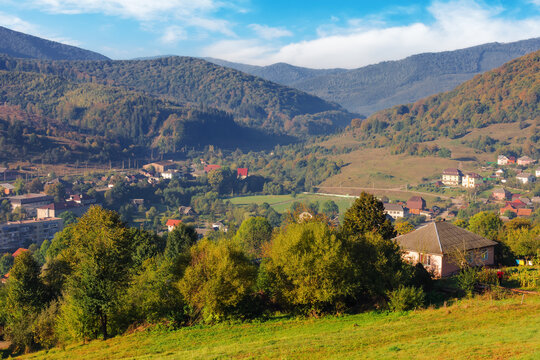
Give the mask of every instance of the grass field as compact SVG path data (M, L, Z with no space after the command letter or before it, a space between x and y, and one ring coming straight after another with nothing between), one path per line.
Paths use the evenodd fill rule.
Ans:
M261 323L223 324L212 326L199 326L173 331L143 331L103 341L94 341L85 345L80 344L22 356L26 359L207 359L249 359L253 358L310 359L516 359L540 359L540 297L531 295L524 298L516 297L496 301L486 297L460 301L450 306L405 313L382 313L375 312L337 317L326 317L319 319L276 319Z
M322 203L329 200L333 200L338 205L341 215L351 206L355 199L353 198L347 198L334 196L330 196L310 194L297 194L296 196L288 195L260 195L230 198L226 199L237 205L262 204L266 202L279 213L283 213L290 209L291 205L296 201L303 203L306 203L318 201L322 210Z

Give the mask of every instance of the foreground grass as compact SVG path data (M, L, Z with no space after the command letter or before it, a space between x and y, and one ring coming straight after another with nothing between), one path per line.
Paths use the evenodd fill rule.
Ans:
M475 299L462 301L445 308L424 310L401 314L390 314L373 312L356 315L315 319L272 320L268 322L194 327L169 332L149 331L118 337L105 341L95 341L85 345L71 345L64 350L58 349L26 355L25 359L118 359L127 358L146 359L291 358L325 359L329 358L400 359L540 359L540 297L528 296L521 305L521 297L513 297L505 300Z

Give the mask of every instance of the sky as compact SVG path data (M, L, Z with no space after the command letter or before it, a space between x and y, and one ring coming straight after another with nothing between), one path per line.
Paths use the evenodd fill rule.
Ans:
M540 36L540 0L420 0L414 1L390 0L172 0L0 0L0 26L95 51L114 59L126 59L164 55L211 57L255 65L267 65L279 62L314 68L355 68L388 60L398 60L417 53L453 50L490 42L509 42Z

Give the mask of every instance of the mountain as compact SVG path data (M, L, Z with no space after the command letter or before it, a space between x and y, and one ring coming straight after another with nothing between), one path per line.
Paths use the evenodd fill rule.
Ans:
M72 61L66 62L29 60L0 57L0 69L10 71L23 71L53 75L79 82L88 82L105 85L111 85L144 93L177 103L198 107L214 108L231 113L239 124L271 133L298 136L327 133L345 126L357 115L349 113L337 104L328 102L310 94L280 85L236 70L219 66L201 59L186 57L172 57L149 60L131 61Z
M527 131L523 131L521 145L526 151L535 154L538 150L538 141L540 139L540 61L540 50L509 62L498 68L477 76L451 91L432 96L407 105L401 105L375 113L364 121L352 124L360 138L365 140L372 139L377 135L385 140L386 145L394 145L397 154L418 143L432 141L442 138L458 139L463 137L474 129L480 129L496 124L522 122L523 128L530 127Z
M337 74L347 72L347 70L339 68L331 69L314 69L295 66L285 63L278 63L267 66L259 66L236 63L214 58L204 58L208 61L218 65L235 69L274 82L288 86L294 86L294 84L314 78L322 76Z
M67 45L18 32L0 26L0 53L2 53L17 58L26 58L46 60L108 60L108 58L100 54L73 46Z
M352 70L337 69L323 70L306 69L285 64L276 64L263 67L239 64L213 59L211 61L304 91L330 101L338 103L350 111L366 115L396 105L415 101L427 96L449 90L481 73L495 68L511 60L540 49L540 37L511 43L491 43L459 50L436 53L428 53L411 56L399 61L389 61Z

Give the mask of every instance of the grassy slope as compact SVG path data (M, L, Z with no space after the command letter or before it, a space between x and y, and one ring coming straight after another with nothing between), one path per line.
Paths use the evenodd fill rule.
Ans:
M26 359L82 359L93 358L108 359L131 358L144 359L183 358L196 359L219 358L296 358L325 359L329 358L400 359L538 359L540 355L540 297L530 296L521 304L521 296L499 301L485 299L466 300L445 308L425 310L403 314L366 313L357 315L316 319L273 320L268 322L194 327L171 332L141 332L104 341L94 341L87 345L72 345L63 350L58 349L27 355Z

